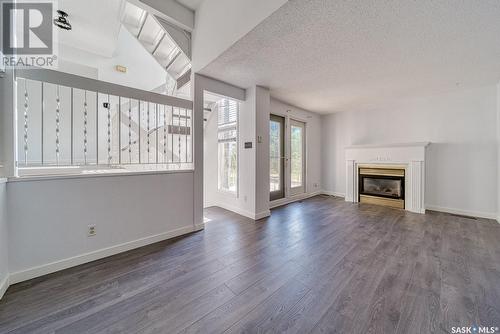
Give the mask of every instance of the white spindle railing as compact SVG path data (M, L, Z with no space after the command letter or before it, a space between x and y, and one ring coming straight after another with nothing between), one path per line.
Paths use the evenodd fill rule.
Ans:
M20 170L52 167L95 167L100 169L108 167L154 166L154 168L177 169L191 169L193 160L192 101L141 90L46 69L24 69L16 71L18 130L18 139L17 166Z

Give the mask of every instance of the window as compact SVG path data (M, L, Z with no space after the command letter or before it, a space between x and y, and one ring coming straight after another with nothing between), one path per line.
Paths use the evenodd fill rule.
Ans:
M217 102L218 118L218 190L237 193L238 181L238 123L239 103L236 101L228 99L222 99Z

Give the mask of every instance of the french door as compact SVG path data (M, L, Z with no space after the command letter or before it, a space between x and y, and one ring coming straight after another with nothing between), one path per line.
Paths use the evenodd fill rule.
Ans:
M285 158L285 118L271 114L270 123L270 199L271 201L283 198L285 197Z
M271 115L270 122L270 200L272 201L300 194L305 192L305 123L296 120L275 115Z
M289 134L289 165L288 163L289 169L287 173L289 174L289 181L290 197L305 192L305 123L290 119Z

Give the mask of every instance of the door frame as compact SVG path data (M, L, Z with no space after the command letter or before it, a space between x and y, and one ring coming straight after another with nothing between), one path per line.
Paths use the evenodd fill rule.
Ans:
M288 129L287 127L288 139L284 146L288 147L287 158L287 163L285 167L285 170L288 177L288 181L286 182L286 186L288 189L288 194L287 198L298 196L307 192L306 181L306 167L307 163L306 148L307 147L306 126L307 123L303 121L293 117L289 117L288 122ZM295 122L303 124L302 143L302 187L297 187L298 191L293 189L291 185L291 132L292 122ZM286 166L288 166L288 170L286 170Z
M287 109L287 113L273 112L269 115L274 115L279 117L283 117L285 121L285 131L284 135L285 157L284 171L285 175L285 187L284 189L285 193L283 198L278 199L269 201L272 208L274 204L275 205L280 205L281 202L287 203L290 199L294 199L296 197L300 197L304 194L307 194L308 189L307 182L307 174L308 166L307 168L308 154L307 144L308 140L308 120L300 117L294 116L289 115ZM287 169L285 165L289 165L290 151L290 145L287 145L287 143L291 143L290 132L291 127L290 126L291 120L303 123L304 125L304 136L303 134L304 142L304 163L303 176L304 192L293 194L291 192L291 174Z

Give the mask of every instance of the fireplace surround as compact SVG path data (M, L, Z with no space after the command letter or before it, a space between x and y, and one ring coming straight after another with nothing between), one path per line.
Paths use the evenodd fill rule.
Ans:
M360 168L387 169L393 170L395 169L404 171L404 182L401 189L403 198L399 205L406 210L417 213L425 213L425 175L426 149L430 143L426 142L420 142L416 143L387 144L381 145L359 145L346 147L345 151L346 167L346 185L345 200L349 202L369 202L372 197L363 197L374 195L360 194ZM382 196L377 196L379 200L383 198Z

